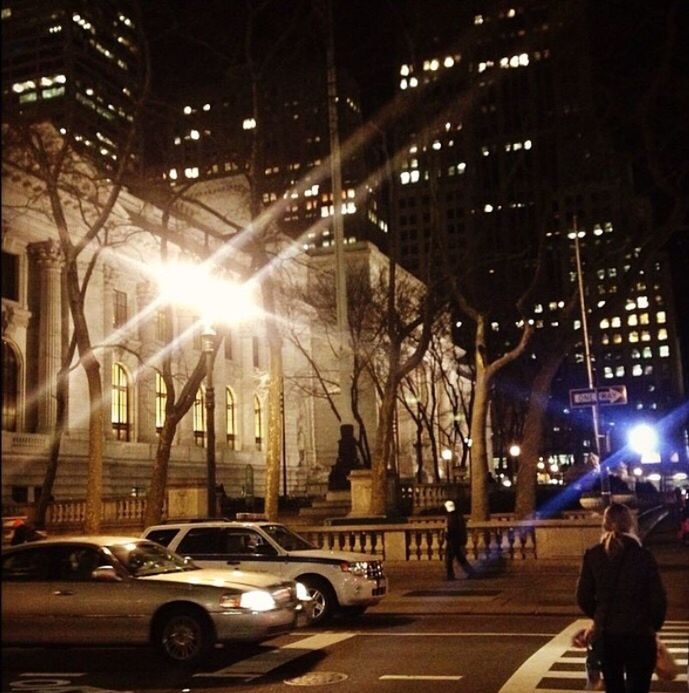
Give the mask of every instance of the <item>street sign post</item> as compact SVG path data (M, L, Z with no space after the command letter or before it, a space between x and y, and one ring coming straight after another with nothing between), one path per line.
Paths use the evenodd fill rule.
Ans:
M628 403L626 385L611 385L611 386L592 388L571 389L569 392L570 400L570 406L574 408L595 406L600 405L606 406L611 405L623 405Z

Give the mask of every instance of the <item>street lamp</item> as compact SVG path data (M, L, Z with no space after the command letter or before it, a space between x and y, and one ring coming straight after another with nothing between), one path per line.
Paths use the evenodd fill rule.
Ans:
M236 283L213 275L214 268L204 264L198 265L186 263L168 263L156 270L162 301L190 308L201 315L204 328L200 338L205 367L206 460L207 474L207 512L209 517L215 517L217 513L216 486L216 473L215 396L213 378L213 369L219 336L213 326L225 322L236 323L256 315L257 309L253 296L254 286L250 283Z
M518 458L521 453L521 447L517 444L512 444L509 449L509 454L512 458L509 470L510 481L518 471Z
M213 380L213 371L217 338L215 330L211 326L206 326L201 336L202 342L202 350L205 358L206 378L205 406L206 412L206 455L207 477L207 509L208 517L215 518L217 509L216 490L215 428L215 396Z
M453 452L448 448L444 448L441 452L441 458L445 461L446 469L446 474L448 481L451 481L450 474L450 462L453 457Z

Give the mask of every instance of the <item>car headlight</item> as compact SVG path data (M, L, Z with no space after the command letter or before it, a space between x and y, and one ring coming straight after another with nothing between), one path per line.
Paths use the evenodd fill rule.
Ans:
M226 609L244 609L254 611L268 611L276 608L276 602L270 593L260 590L251 590L253 591L244 592L240 594L224 594L220 599L220 607Z
M311 598L305 585L300 582L296 582L296 595L298 600L303 601L307 601L311 599Z
M341 570L344 572L348 572L354 575L364 577L367 575L368 566L368 562L364 561L358 561L354 562L344 562L340 564Z

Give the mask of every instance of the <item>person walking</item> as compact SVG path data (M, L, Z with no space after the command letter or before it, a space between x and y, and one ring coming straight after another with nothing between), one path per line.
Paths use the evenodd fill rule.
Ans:
M463 515L456 507L454 501L449 500L444 503L447 514L446 542L445 555L446 580L455 580L454 565L455 558L470 579L477 578L478 574L467 559L465 549L468 538L466 524Z
M606 693L648 693L656 660L656 633L661 629L666 615L667 599L655 558L641 543L634 531L634 521L630 508L613 502L604 512L601 542L585 551L576 589L576 600L582 611L594 621L589 637L600 656Z

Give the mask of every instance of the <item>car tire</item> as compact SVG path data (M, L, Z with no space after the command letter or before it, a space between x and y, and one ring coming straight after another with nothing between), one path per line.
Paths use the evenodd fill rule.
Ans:
M313 578L298 578L305 586L310 597L314 603L313 614L311 620L311 625L320 625L325 623L331 619L337 608L337 600L334 592L330 584L325 579Z
M209 652L213 643L212 631L204 614L189 608L177 608L167 612L160 617L155 633L156 643L163 656L170 661L182 665L194 665L201 661Z

